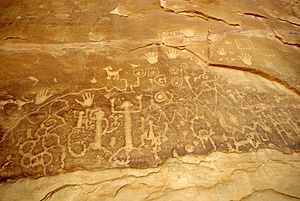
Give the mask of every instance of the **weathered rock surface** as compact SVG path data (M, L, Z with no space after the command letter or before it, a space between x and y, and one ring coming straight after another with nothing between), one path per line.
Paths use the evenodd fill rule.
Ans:
M236 154L238 153L224 154L226 153L215 152L206 156L187 156L174 158L155 168L141 169L114 169L99 171L80 171L49 177L40 178L36 180L26 179L22 179L15 183L2 184L0 192L2 196L1 200L67 200L71 201L88 200L130 200L134 201L147 200L170 200L174 201L189 200L214 200L218 201L229 200L285 200L299 200L300 194L300 186L299 182L300 174L300 162L299 153L295 153L287 155L275 150L268 150L264 149L256 152Z
M298 1L274 0L253 1L193 0L59 1L31 1L0 1L0 148L1 154L0 158L1 200L63 200L67 196L69 200L268 200L299 200L300 103L300 20Z

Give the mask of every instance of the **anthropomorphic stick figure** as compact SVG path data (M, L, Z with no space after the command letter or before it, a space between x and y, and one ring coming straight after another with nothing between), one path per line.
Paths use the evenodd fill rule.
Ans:
M106 113L99 108L94 109L96 110L91 111L90 116L90 120L95 120L96 122L96 128L95 141L93 145L94 150L95 149L98 149L102 147L102 136L106 133L108 125L108 121L105 117L104 119L105 114ZM102 127L104 121L106 123L106 127L103 131Z
M141 112L142 108L142 100L141 102L142 96L137 96L136 99L138 99L139 103L138 109L132 109L133 105L130 101L126 101L121 104L120 108L124 110L120 111L115 110L115 98L111 99L111 107L112 113L119 114L123 114L124 116L125 134L125 147L128 148L133 148L132 135L132 119L131 114Z

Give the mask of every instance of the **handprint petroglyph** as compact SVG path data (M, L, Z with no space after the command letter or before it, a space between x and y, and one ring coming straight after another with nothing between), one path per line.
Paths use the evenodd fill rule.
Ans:
M144 58L151 64L154 64L158 62L158 56L155 54L157 53L151 52L147 53L146 53Z
M219 47L217 53L221 56L225 56L227 54L225 50L223 50L225 49L221 47L220 49Z
M166 53L168 57L168 58L173 59L177 58L180 53L180 52L175 49L169 49Z
M54 94L48 94L48 90L44 90L46 89L39 91L36 96L34 104L35 103L37 105L44 103L47 99L53 95Z
M94 97L95 96L90 93L86 93L82 95L83 101L78 101L80 100L76 99L76 102L83 106L84 107L90 107L93 103Z
M248 65L252 65L252 56L250 54L246 53L242 53L239 57L242 61L244 64Z

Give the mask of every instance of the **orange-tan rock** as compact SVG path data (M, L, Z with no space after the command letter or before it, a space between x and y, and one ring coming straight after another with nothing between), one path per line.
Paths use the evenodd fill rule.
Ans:
M194 0L90 1L20 1L0 1L0 66L0 180L1 200L78 200L284 200L299 200L299 188L298 153L300 149L300 67L299 6L297 1L273 0L253 1Z

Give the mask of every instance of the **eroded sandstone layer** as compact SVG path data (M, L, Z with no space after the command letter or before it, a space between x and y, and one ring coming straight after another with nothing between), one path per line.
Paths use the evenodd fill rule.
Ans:
M129 200L118 191L140 195L130 199L143 200L202 200L257 200L261 199L294 200L299 198L299 181L300 119L300 15L298 2L290 0L235 1L215 0L183 0L69 1L65 0L9 1L1 0L0 5L0 152L0 180L0 192L4 195L3 200L61 200L66 194L75 200L93 200L100 196L102 200L118 199ZM205 177L198 178L193 170L194 166L204 171L201 163L179 163L192 156L198 159L208 156L217 157L210 163ZM234 179L229 191L237 191L242 182L237 177L242 177L251 183L241 192L223 197L227 188L217 183L233 175ZM184 173L188 175L182 184L176 180L171 180ZM280 185L280 178L285 178L286 184L279 190L271 185ZM183 170L165 173L166 167L176 168L181 166ZM22 193L25 198L12 194L14 190ZM112 190L106 190L102 185L103 180ZM271 171L272 175L266 175L262 171ZM40 185L46 186L41 190L36 189ZM37 193L36 198L31 194L32 190ZM84 178L82 174L96 179ZM146 183L150 177L154 182ZM161 177L161 183L155 180ZM71 182L62 183L65 179Z
M183 201L187 200L198 201L208 200L213 201L237 200L248 201L294 201L299 200L300 194L300 187L299 183L300 171L300 153L295 153L287 155L275 150L262 149L257 152L243 153L225 153L215 152L205 156L197 156L187 155L182 157L172 158L156 168L140 169L134 169L130 168L122 169L112 169L100 171L86 171L82 170L50 177L44 177L36 180L26 179L22 179L15 183L8 184L0 186L1 200L24 200L59 201L63 200L74 201L80 201L85 200L94 201L103 200L110 201L114 200L131 201Z

